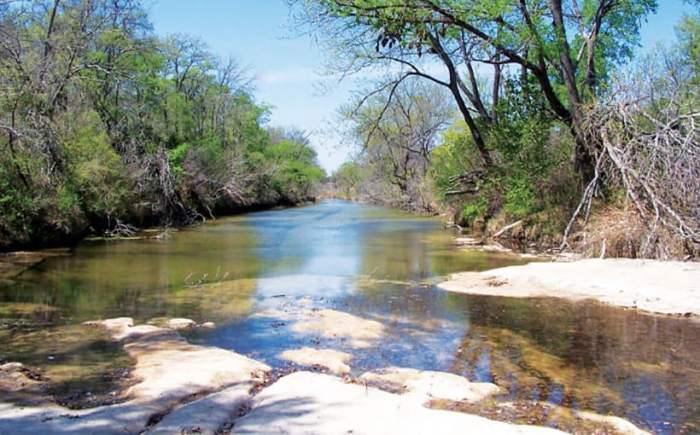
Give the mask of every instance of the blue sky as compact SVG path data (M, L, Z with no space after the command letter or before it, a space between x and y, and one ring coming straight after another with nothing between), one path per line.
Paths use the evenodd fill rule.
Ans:
M256 98L274 107L270 124L281 126L297 126L309 132L321 164L330 173L346 159L351 151L350 147L341 143L340 136L332 131L331 122L338 107L348 101L353 85L352 79L340 84L322 77L323 53L309 37L292 37L294 33L289 28L289 11L283 0L152 0L150 14L156 32L161 35L184 33L199 37L208 44L214 54L225 57L233 56L249 68L255 78ZM680 0L659 0L658 13L642 26L642 43L645 51L659 43L674 39L674 26L683 14L692 10ZM319 90L319 83L324 83L324 91Z

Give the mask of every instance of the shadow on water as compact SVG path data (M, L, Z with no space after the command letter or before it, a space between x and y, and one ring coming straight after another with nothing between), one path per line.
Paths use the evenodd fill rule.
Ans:
M459 295L439 291L433 285L437 278L456 271L485 269L521 263L517 257L459 250L452 242L453 234L443 229L440 220L417 217L384 208L332 201L307 207L256 213L224 219L174 233L167 239L81 244L71 256L51 258L0 286L0 357L40 368L53 382L56 396L71 397L87 390L107 392L115 388L108 373L129 368L124 353L104 342L104 338L86 336L79 325L84 320L132 315L138 323L161 317L187 317L199 322L216 321L216 330L189 334L188 340L235 350L283 369L290 365L277 356L284 350L306 346L335 348L352 354L353 374L390 365L453 372L473 380L494 382L504 387L503 401L538 401L621 416L658 433L698 433L700 422L700 323L645 315L588 302L574 304L552 299L515 299ZM295 331L296 316L326 307L383 323L386 333L369 347L355 347L345 339Z

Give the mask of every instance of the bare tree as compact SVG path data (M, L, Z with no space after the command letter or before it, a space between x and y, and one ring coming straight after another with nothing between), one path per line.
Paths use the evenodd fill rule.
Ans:
M667 55L655 62L649 59L641 65L644 71L618 81L606 100L588 112L585 125L601 139L601 148L596 156L595 175L585 190L581 201L566 230L562 247L568 246L568 237L580 216L585 226L595 196L603 189L610 191L621 191L644 228L644 235L639 242L638 255L644 257L652 256L670 258L674 256L673 248L663 235L670 235L672 239L680 242L687 255L696 255L700 244L700 114L696 104L700 97L697 88L692 85L689 68L680 59ZM650 75L648 71L650 67L656 72Z
M351 136L362 149L361 159L370 170L370 177L365 190L373 195L375 201L425 211L431 208L431 198L424 189L432 151L436 146L442 132L453 118L454 112L450 103L450 98L441 87L414 78L405 81L395 90L373 95L370 99L360 98L345 114L345 119L351 122Z

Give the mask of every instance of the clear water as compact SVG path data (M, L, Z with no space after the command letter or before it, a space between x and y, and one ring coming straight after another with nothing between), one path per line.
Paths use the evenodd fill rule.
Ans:
M697 433L700 429L700 324L689 320L650 316L590 303L573 304L551 299L516 299L469 296L442 292L433 286L440 278L457 271L486 269L521 263L517 257L460 250L453 243L453 233L444 229L440 220L418 217L383 208L331 200L308 207L263 212L222 219L171 234L163 239L81 243L70 256L51 258L0 286L0 358L27 363L40 369L58 385L56 392L110 388L103 373L129 364L128 359L102 338L81 331L81 321L129 315L140 323L159 317L187 317L199 322L214 321L216 330L189 335L190 341L229 348L283 369L289 365L276 357L283 350L305 346L331 347L353 353L353 374L389 365L455 372L474 380L495 382L508 390L501 400L536 400L621 416L657 433ZM372 347L357 350L340 340L293 332L290 321L261 313L293 311L300 308L332 308L384 323L389 333Z

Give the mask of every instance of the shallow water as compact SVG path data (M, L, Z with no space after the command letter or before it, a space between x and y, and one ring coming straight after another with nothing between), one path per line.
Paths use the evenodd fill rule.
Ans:
M128 366L128 359L101 337L80 333L77 324L92 319L131 315L139 323L159 317L187 317L199 322L216 321L216 330L191 334L189 340L231 349L281 368L289 366L275 356L284 350L304 346L332 347L353 353L353 373L391 365L455 372L474 380L491 381L507 388L501 400L535 400L618 415L659 433L697 433L700 429L700 325L696 322L649 316L589 303L574 304L553 300L531 300L468 296L441 292L432 285L442 276L461 270L480 270L520 263L516 257L461 250L453 245L453 234L443 228L440 220L417 217L387 209L337 201L331 201L307 207L242 215L175 232L163 239L82 243L71 256L50 258L0 286L0 358L22 362L38 368L57 385L55 394L78 394L82 390L94 392L111 389L108 373ZM389 332L372 347L354 350L346 341L293 332L289 319L264 313L288 313L311 308L331 308L382 322Z

